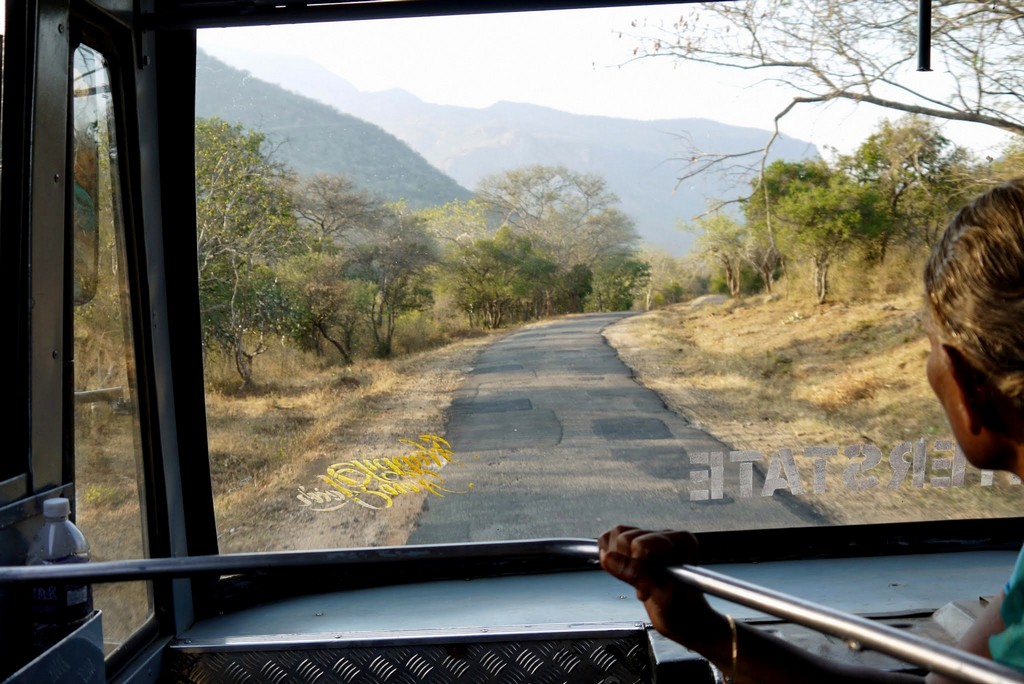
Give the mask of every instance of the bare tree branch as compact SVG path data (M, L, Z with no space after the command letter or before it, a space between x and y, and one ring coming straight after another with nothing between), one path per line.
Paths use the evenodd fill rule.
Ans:
M977 123L1024 136L1024 62L1016 47L1024 41L1024 7L1009 0L938 0L933 7L932 48L946 66L929 79L909 78L916 62L917 17L912 6L887 0L747 0L734 3L708 3L685 12L671 28L633 24L640 33L633 60L653 58L679 59L682 64L705 64L747 72L766 71L768 79L786 85L794 94L791 103L775 116L773 132L761 152L762 167L772 144L779 137L779 123L796 105L847 101L945 120ZM688 162L679 183L757 153L757 151L723 153L694 152L680 157Z

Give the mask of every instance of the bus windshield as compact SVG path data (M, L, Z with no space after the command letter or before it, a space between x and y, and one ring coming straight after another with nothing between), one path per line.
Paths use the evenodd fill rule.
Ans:
M948 120L823 94L826 87L945 110L998 111L1011 121L1014 106L967 90L950 17L936 17L944 71L917 72L914 14L885 3L886 23L862 14L877 3L843 3L845 30L832 32L824 5L797 2L749 25L752 5L659 6L201 30L196 72L196 204L209 444L221 552L596 536L616 523L707 531L779 529L1016 516L1019 478L972 467L957 446L924 372L929 351L921 271L951 212L991 181L1020 174L1021 156L1004 125ZM783 56L822 60L824 73L775 66ZM964 30L995 31L981 18Z

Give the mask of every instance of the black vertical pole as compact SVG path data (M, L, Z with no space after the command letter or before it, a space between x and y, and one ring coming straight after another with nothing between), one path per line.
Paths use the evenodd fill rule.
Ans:
M918 62L917 71L924 72L932 71L931 66L931 17L932 13L931 0L919 0L918 21Z

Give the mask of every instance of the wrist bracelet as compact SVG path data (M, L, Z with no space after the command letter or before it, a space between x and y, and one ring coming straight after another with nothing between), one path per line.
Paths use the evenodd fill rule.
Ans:
M733 618L730 614L726 613L725 617L729 626L731 637L731 669L729 681L734 683L736 675L738 655L738 638L736 624Z

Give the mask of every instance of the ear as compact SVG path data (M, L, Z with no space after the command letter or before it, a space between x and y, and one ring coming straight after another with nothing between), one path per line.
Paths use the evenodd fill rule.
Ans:
M979 435L983 429L1000 432L1001 422L1000 413L994 401L994 390L987 376L976 368L954 347L943 344L941 349L947 358L955 388L956 410L960 412L961 424L967 426L973 435Z

